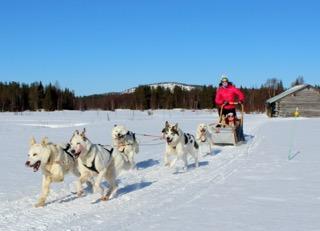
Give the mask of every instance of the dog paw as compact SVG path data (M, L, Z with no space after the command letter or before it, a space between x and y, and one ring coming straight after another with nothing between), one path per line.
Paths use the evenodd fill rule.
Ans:
M103 196L99 199L102 201L106 201L110 199L110 196L108 195L104 195L106 196Z
M78 192L77 191L77 196L80 197L84 196L84 191L82 190Z
M44 201L40 201L34 205L35 208L44 207L45 203Z

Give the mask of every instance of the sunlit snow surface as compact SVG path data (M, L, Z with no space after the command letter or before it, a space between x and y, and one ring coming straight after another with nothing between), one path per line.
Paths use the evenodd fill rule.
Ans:
M285 119L272 119L260 114L245 115L244 129L248 142L238 146L215 147L211 155L200 156L200 168L194 168L190 159L188 172L183 172L176 168L170 169L163 166L163 155L165 148L163 141L147 135L159 136L166 120L178 124L183 131L194 134L199 123L211 123L216 121L218 113L209 111L159 110L151 113L144 111L118 110L114 112L100 111L86 111L0 113L0 138L1 150L0 159L1 163L0 172L1 179L0 190L0 230L171 230L216 230L221 231L242 230L246 231L295 230L320 230L320 144L319 140L320 128L320 119L293 118ZM67 143L74 130L86 128L88 137L95 143L111 144L111 129L116 124L123 124L136 133L140 143L140 152L136 157L137 169L122 174L119 178L119 188L117 197L107 202L91 203L99 197L88 190L85 197L78 198L74 195L76 178L70 175L64 182L53 184L45 208L33 208L40 193L41 175L24 166L31 137L35 137L37 141L46 136L54 143Z

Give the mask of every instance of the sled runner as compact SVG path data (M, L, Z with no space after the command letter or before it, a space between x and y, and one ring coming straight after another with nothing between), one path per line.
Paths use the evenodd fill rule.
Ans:
M234 116L233 120L230 121L233 123L228 123L225 121L229 118L224 117L223 113L222 113L224 105L221 106L220 111L219 122L211 125L212 137L213 141L215 145L235 145L239 143L241 141L245 141L244 135L243 132L243 121L244 107L242 103L237 103L235 102L231 104L240 106L241 112L241 117L236 117Z

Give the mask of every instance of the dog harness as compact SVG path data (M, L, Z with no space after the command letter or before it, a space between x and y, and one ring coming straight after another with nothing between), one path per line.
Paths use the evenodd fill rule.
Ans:
M98 175L99 173L97 169L96 169L95 165L96 153L90 167L83 163L83 166L92 171L96 172ZM99 144L99 146L100 146L107 151L110 155L110 159L111 159L113 151L113 147L111 150L109 150L104 147L102 146L104 145ZM91 146L88 152L89 152L92 146Z
M95 162L96 154L92 162L90 167L83 163L83 167L84 166L88 169L97 173L98 175L99 173L95 166Z
M62 150L74 160L72 161L75 161L75 157L68 151L71 146L69 143L68 143L64 149Z

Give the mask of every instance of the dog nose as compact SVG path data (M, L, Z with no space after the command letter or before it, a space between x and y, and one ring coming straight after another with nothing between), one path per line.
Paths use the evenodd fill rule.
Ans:
M168 141L170 141L170 138L168 137L165 139Z
M30 165L30 161L26 161L25 166L29 166Z
M72 154L75 154L75 150L73 148L71 151Z

